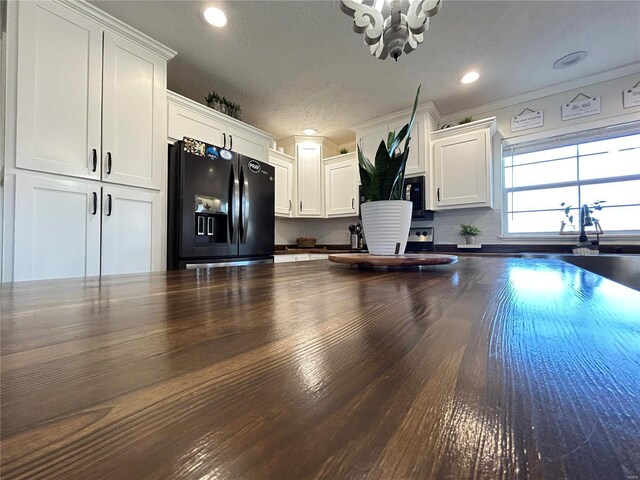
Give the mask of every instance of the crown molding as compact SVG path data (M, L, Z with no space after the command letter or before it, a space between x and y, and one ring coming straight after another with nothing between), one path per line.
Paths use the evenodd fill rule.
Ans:
M167 89L167 101L196 113L213 118L220 122L251 134L261 136L271 141L274 139L273 135L259 129L208 107L188 98L171 91Z
M631 75L640 73L640 61L620 67L566 82L561 83L540 89L534 90L510 97L467 109L447 114L442 116L438 123L447 123L465 116L480 116L493 111L523 103L529 102L553 95L599 83Z
M296 161L294 157L282 152L280 152L274 149L269 148L269 157L274 157L286 160L287 161L292 162Z
M361 123L351 128L351 130L355 132L367 129L375 126L393 121L403 117L410 117L413 108L408 108L390 114L378 117L376 119ZM430 114L438 124L440 121L441 115L434 102L430 101L419 105L416 109L416 116Z
M464 124L430 132L430 137L432 141L444 137L448 137L453 135L457 135L488 128L490 131L490 137L493 137L497 131L497 124L496 117L491 117L484 119L475 121Z
M150 50L165 60L169 60L175 56L177 52L101 10L95 6L83 0L54 0L59 4L87 18L105 28L124 37L146 49Z

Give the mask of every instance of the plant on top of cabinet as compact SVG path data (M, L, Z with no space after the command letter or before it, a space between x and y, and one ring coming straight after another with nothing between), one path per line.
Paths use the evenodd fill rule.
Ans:
M471 116L466 116L464 117L458 121L458 125L462 125L465 124L470 123L473 121L473 117Z
M236 119L240 119L241 108L239 105L227 99L223 95L222 97L214 91L209 92L205 98L207 105L215 110L228 115Z
M340 148L339 150L339 154L345 154L349 153L349 149L347 148Z
M384 139L380 142L375 159L375 168L358 147L358 156L360 175L363 191L366 201L361 208L364 230L370 253L374 255L392 255L403 254L406 246L411 219L412 203L402 200L405 170L409 151L412 130L421 87L420 85L417 90L409 123L404 126L396 136L395 131L390 131L385 145ZM400 143L405 140L404 152L400 150Z

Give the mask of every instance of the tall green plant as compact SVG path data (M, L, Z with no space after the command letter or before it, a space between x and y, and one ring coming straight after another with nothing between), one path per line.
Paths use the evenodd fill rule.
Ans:
M395 200L401 200L406 166L409 153L409 148L416 110L419 98L421 85L417 90L409 123L404 126L396 136L395 131L389 132L387 143L382 139L375 155L375 166L365 157L359 145L357 146L360 177L364 194L366 201ZM400 143L405 140L404 151L400 150Z

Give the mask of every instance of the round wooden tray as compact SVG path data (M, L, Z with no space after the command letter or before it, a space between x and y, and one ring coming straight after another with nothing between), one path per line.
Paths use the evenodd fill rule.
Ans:
M367 253L354 254L350 253L348 254L335 254L329 255L328 259L333 262L360 266L381 267L411 267L449 264L457 262L458 257L454 255L434 254L414 254L392 255L388 256L380 255L371 255Z

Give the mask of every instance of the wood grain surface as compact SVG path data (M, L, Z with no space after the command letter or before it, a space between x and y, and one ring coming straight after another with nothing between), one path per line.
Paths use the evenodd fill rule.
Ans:
M455 265L408 272L361 271L325 261L2 285L1 352L1 474L3 479L312 479L635 479L640 472L640 293L557 260L484 258L461 258Z
M458 258L454 255L438 254L414 254L392 255L373 255L366 253L347 253L343 254L331 254L328 258L331 262L353 265L375 267L409 267L452 264L456 262Z

